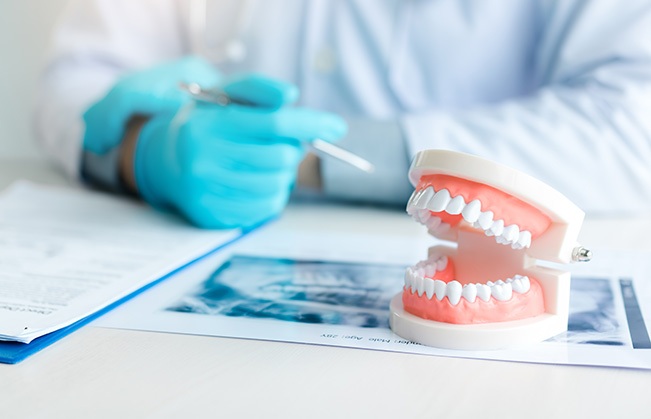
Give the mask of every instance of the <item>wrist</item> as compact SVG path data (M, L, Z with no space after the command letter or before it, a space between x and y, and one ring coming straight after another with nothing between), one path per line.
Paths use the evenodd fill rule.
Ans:
M322 190L321 163L319 157L312 153L308 153L299 165L297 177L297 184L299 188L320 191Z
M137 142L144 125L149 119L142 116L135 116L128 122L120 148L119 155L119 175L123 184L128 191L136 195L139 194L135 173L135 158Z

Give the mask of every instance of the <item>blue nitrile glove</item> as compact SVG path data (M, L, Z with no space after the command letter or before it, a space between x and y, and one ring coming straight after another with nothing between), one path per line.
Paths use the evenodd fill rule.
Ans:
M123 137L126 125L134 115L155 115L161 113L174 113L182 106L190 101L189 96L179 89L179 82L195 82L205 87L217 86L220 81L220 74L206 61L197 57L189 57L143 71L130 74L118 81L108 93L103 98L88 109L83 116L86 127L83 145L84 150L100 155L104 154L119 145Z
M264 77L252 75L226 84L222 89L233 97L256 106L198 104L182 110L183 120L173 112L158 114L144 125L138 139L134 166L137 187L144 199L156 206L168 206L177 210L198 226L209 228L251 227L280 213L286 204L296 177L297 168L304 155L304 143L316 138L334 142L345 134L347 128L344 120L333 114L302 108L288 106L297 99L298 90L295 86Z

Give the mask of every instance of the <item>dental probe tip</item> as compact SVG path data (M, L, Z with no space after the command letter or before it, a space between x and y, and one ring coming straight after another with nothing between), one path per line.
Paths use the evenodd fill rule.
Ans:
M592 252L588 249L585 248L581 246L574 248L572 254L572 261L577 262L587 262L591 260L592 258Z
M349 164L369 174L375 172L375 166L368 161L352 153L333 144L317 138L311 142L312 147L317 150L341 161Z
M179 87L183 90L195 95L201 94L203 90L199 84L197 83L191 83L179 82Z

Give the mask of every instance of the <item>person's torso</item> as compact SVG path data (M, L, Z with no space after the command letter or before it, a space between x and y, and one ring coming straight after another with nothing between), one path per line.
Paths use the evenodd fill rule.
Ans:
M208 8L206 37L209 41L208 50L228 47L237 51L229 55L221 51L219 67L226 73L259 72L295 83L301 88L301 104L346 114L385 117L437 108L451 109L496 102L528 94L536 87L535 63L538 38L541 26L537 2L469 0L262 0L214 0ZM228 13L223 12L226 3L231 3Z

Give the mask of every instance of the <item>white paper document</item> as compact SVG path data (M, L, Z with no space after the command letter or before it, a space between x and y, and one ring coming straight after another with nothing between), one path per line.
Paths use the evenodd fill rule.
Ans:
M405 267L425 257L427 245L421 239L366 234L303 233L271 224L221 252L194 264L97 321L97 326L315 344L434 355L527 362L621 367L651 369L651 343L646 319L651 319L651 289L646 255L638 256L595 251L595 261L585 265L574 265L571 296L571 313L567 333L539 344L498 351L457 351L436 349L411 342L392 333L388 325L390 299L402 290Z
M241 231L207 231L194 228L173 216L155 211L138 202L79 189L41 186L25 182L15 184L0 195L0 339L28 343L38 337L76 322L127 296L176 269L237 238Z

